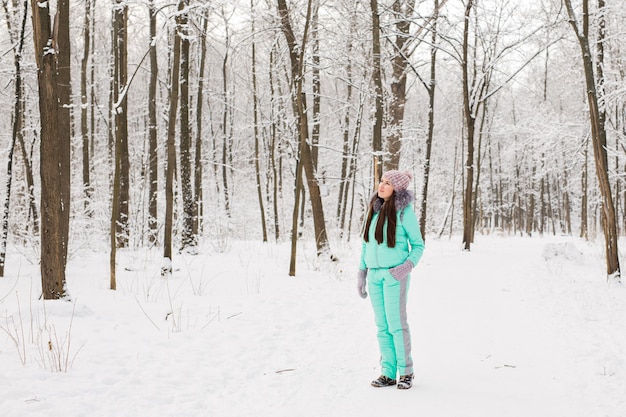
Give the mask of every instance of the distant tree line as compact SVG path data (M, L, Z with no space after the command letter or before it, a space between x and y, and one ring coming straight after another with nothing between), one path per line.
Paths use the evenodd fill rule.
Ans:
M199 241L232 238L291 241L290 275L295 275L298 241L303 237L315 240L317 257L336 260L332 242L357 236L370 196L385 169L407 169L414 173L415 206L425 238L461 235L464 248L469 251L478 234L604 236L608 277L620 281L618 238L626 232L626 147L624 12L622 5L603 0L515 2L503 0L330 0L174 0L78 0L1 0L4 25L0 29L2 85L0 155L5 164L0 275L4 275L7 243L39 247L43 298L64 298L68 250L74 241L110 251L111 289L116 289L116 255L118 248L157 247L163 250L162 274L168 277L176 251L197 251Z

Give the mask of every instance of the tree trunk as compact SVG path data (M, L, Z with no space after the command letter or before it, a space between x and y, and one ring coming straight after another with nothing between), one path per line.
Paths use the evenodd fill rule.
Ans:
M362 122L365 103L365 96L361 94L358 111L356 117L355 128L352 137L350 154L349 152L350 161L348 169L347 182L346 186L344 189L344 204L341 216L341 229L344 230L345 226L345 220L347 215L348 199L348 191L351 190L350 197L350 211L347 234L349 239L351 230L352 218L352 214L354 210L354 199L356 178L358 149L359 147Z
M312 51L312 57L311 55L312 65L311 71L312 77L312 113L311 142L312 146L311 151L311 155L314 172L318 172L318 164L319 144L321 120L320 121L321 101L321 88L320 65L320 46L319 23L319 14L320 0L313 0L311 25Z
M480 224L481 217L477 216L478 205L479 187L481 178L482 166L482 150L483 138L485 134L489 135L488 131L485 127L488 112L487 110L487 106L482 106L481 117L478 129L478 142L476 150L477 154L475 172L476 172L474 184L474 189L472 193L472 198L473 200L471 205L472 209L472 213L471 217L473 224L470 230L472 244L474 241L476 226ZM483 132L487 130L487 134Z
M41 263L42 294L44 299L60 299L66 296L65 278L66 250L68 231L65 221L67 207L63 205L62 191L64 187L66 168L61 166L70 157L62 154L66 149L61 142L59 127L59 105L60 101L57 82L58 61L56 47L65 48L70 46L58 44L54 38L50 18L49 3L36 0L32 0L33 34L38 72L40 123L40 166L42 221L41 248Z
M2 3L6 18L7 30L12 44L17 44L18 46L14 53L14 62L16 69L15 78L15 82L20 84L20 88L15 90L15 105L13 119L13 124L14 134L11 139L17 142L10 147L13 153L15 152L14 145L18 145L24 167L24 174L26 182L26 192L27 202L29 209L28 219L33 218L32 231L35 236L39 236L39 221L38 210L34 193L34 179L32 167L32 152L29 154L27 150L24 138L25 102L24 98L24 90L21 66L21 54L23 50L23 45L26 21L28 14L28 0L23 0L24 14L22 17L22 28L20 33L15 33L11 25L14 18L14 12L10 12L6 1ZM13 10L18 8L17 0L13 0ZM6 187L10 187L9 182ZM9 196L10 192L6 194Z
M129 182L128 137L127 120L127 27L127 16L128 12L127 5L121 0L116 0L113 10L113 20L112 39L114 63L112 85L112 102L111 107L114 114L114 147L113 160L114 171L110 239L110 289L116 290L116 257L117 247L128 247L128 216Z
M90 101L89 110L90 116L90 158L93 162L95 154L96 121L96 112L97 102L95 90L96 90L95 73L96 64L95 59L96 54L92 53L91 56L90 83ZM93 48L95 44L95 9L97 0L89 0L92 2L91 15L90 22L91 20L91 40L90 38L91 47ZM108 134L110 135L110 129L107 129Z
M228 116L230 112L228 93L228 71L227 73L230 44L230 36L228 32L228 27L226 27L226 51L222 63L222 98L223 102L222 121L221 131L223 144L222 149L222 159L221 163L222 171L222 183L224 199L224 204L226 213L229 218L231 217L230 197L230 193L228 177L229 157L229 146L230 140L228 131Z
M270 95L272 99L271 114L270 139L270 157L271 170L273 181L273 209L274 237L277 242L280 236L280 222L278 202L280 193L280 176L279 172L283 171L279 169L280 161L277 162L277 147L278 137L276 115L282 114L282 108L280 99L280 95L276 93L275 82L274 78L275 68L274 51L270 51L269 70L269 79ZM274 110L278 105L278 111ZM278 158L280 158L280 152L278 152Z
M526 195L529 195L526 206L527 213L526 218L526 232L527 236L531 236L534 230L535 218L535 189L534 178L536 174L536 168L537 167L533 166L532 171L530 182L529 190Z
M426 238L426 226L427 212L428 192L430 173L432 145L434 134L434 113L436 85L436 57L438 49L437 46L437 27L439 12L439 0L434 0L434 12L431 33L431 48L430 55L431 55L429 84L427 89L429 98L428 123L428 130L426 142L426 149L424 166L423 181L421 208L419 222L421 231L424 239Z
M553 236L556 234L555 219L556 216L554 212L554 208L552 200L551 183L549 174L546 174L545 179L546 177L546 183L547 197L546 202L547 200L547 206L546 211L547 215L550 219L550 223L552 227Z
M181 63L180 86L180 140L179 144L180 150L180 189L183 202L182 213L181 249L195 248L197 236L193 234L194 210L195 197L194 199L191 177L192 176L191 159L191 140L189 126L189 75L190 45L188 29L188 15L186 11L178 15L179 23L179 29L183 31L181 38ZM184 0L185 9L189 5L189 0Z
M90 144L88 112L89 106L89 102L87 89L88 81L88 66L90 58L92 0L85 0L85 10L83 30L83 39L84 49L81 64L81 127L82 149L82 182L84 197L84 209L88 216L91 216L92 212L90 207L90 203L93 192L90 179L91 164L90 159Z
M32 166L32 151L29 156L24 139L23 130L19 130L17 136L18 141L24 167L27 187L27 196L29 207L29 216L32 216L33 222L33 234L37 237L39 234L39 218L38 209L34 192L35 188L34 183L34 178ZM20 123L22 126L24 122L25 106L23 99L20 103L20 109L19 118L21 119ZM22 92L24 89L22 86Z
M351 57L353 52L353 41L350 37L347 42L347 53L346 51L347 63L345 69L346 84L345 111L341 128L342 138L342 158L340 180L338 198L336 219L339 223L339 227L342 234L345 230L345 218L348 204L349 190L353 184L351 172L349 169L357 155L353 154L354 142L351 145L350 134L352 119L351 114L353 95L353 66ZM350 20L350 33L356 33L356 23L355 14Z
M405 109L406 97L406 74L410 53L407 47L410 36L410 30L412 18L414 11L415 0L394 0L392 5L393 19L395 22L395 27L394 31L395 35L394 50L392 60L392 70L391 97L389 105L389 133L387 141L387 148L389 156L389 160L385 162L385 169L398 169L400 160L403 133L402 133Z
M116 258L118 243L118 239L117 232L120 207L119 201L120 197L120 184L121 166L120 162L121 156L121 148L116 142L115 151L113 156L114 164L113 191L112 200L112 206L110 232L110 283L110 290L116 290Z
M262 241L266 242L268 241L264 203L261 180L261 173L260 160L261 156L260 152L259 139L260 134L259 129L258 113L259 111L258 107L257 80L256 74L257 70L256 57L256 43L254 38L255 30L255 15L254 0L251 0L250 4L252 19L252 32L253 36L252 45L252 54L251 58L252 62L252 76L253 114L254 124L253 129L254 133L255 155L255 177L260 214L261 221Z
M615 208L616 218L620 219L621 203L621 197L620 199L621 191L621 180L617 180L615 183ZM616 140L615 145L615 172L619 172L619 166L620 168L619 159L619 140ZM616 231L618 236L620 236L621 221L617 220L616 223ZM619 131L619 122L616 118L616 131ZM618 106L616 106L616 112L619 111ZM624 217L623 212L621 219L623 220Z
M624 206L624 215L623 213L624 218L622 220L624 229L626 229L626 193L624 193L624 198L623 202ZM626 163L624 166L624 169L625 170L621 171L625 173L622 175L626 176ZM623 133L626 135L626 132Z
M589 239L589 221L587 217L588 204L588 194L589 190L588 185L589 160L588 143L586 139L583 149L583 171L580 180L581 192L582 196L580 204L580 237L586 240Z
M563 204L564 226L564 231L568 236L572 235L571 217L571 213L572 209L570 199L570 168L566 166L564 169L564 173L563 175L564 179L563 190L562 192L563 196ZM566 159L565 155L563 155L564 162Z
M437 235L439 239L445 230L446 223L450 224L449 233L451 237L453 228L454 220L454 204L456 197L457 167L459 163L458 158L458 142L456 142L454 151L453 170L451 181L451 186L452 192L448 206ZM463 177L461 174L461 182ZM448 218L450 218L449 223ZM462 139L459 141L462 142Z
M380 20L378 10L378 0L370 0L370 5L372 17L372 76L374 85L375 105L374 123L373 127L372 136L373 170L374 171L372 189L379 183L383 173L382 146L382 128L384 112L383 105L382 71L381 66L380 24Z
M161 271L163 276L170 276L172 272L172 238L174 202L174 174L176 162L176 153L175 142L177 111L179 95L180 68L181 50L181 37L177 20L174 36L174 44L170 83L171 85L168 120L167 141L167 148L166 189L165 188L166 203L164 241L164 264ZM178 12L184 11L184 0L179 0L178 5Z
M148 226L149 242L154 245L158 239L158 207L157 203L158 199L158 154L157 150L158 146L157 135L158 131L157 110L157 95L158 67L157 50L155 42L157 34L156 27L157 11L154 0L151 0L149 5L150 25L150 77L148 95L148 114L149 124L148 129L149 143L148 158L149 162L148 173L148 200L149 198Z
M130 172L128 149L128 121L127 90L128 86L127 61L128 32L127 34L128 8L125 0L116 0L113 10L114 27L113 31L114 57L113 102L115 143L115 147L119 148L119 172L118 183L113 186L119 188L118 208L115 228L117 247L127 247L129 242L128 216L129 212L129 170ZM118 150L116 149L114 154L118 156Z
M467 144L465 168L466 181L463 202L463 242L465 250L469 250L472 242L473 219L472 200L474 172L474 144L475 116L471 104L468 61L469 45L469 32L470 16L473 5L473 0L468 0L465 10L463 45L462 73L463 83L463 96L464 114L467 133Z
M60 194L60 201L63 208L61 215L62 244L61 248L62 254L62 260L64 268L67 261L69 231L71 188L71 134L72 130L71 115L72 103L71 98L72 92L71 87L70 24L70 0L59 0L57 6L57 18L55 30L57 38L58 50L57 72L58 76L59 118L59 135L58 150L61 175Z
M0 239L0 277L4 277L8 236L11 189L13 174L13 157L16 144L19 135L22 128L22 119L20 112L22 97L22 78L21 63L24 40L24 36L28 12L28 0L24 1L24 10L21 28L18 40L18 47L14 54L15 76L15 101L14 108L12 137L7 159L6 196L2 218L2 229Z
M306 104L306 94L303 89L304 55L308 34L311 12L311 0L308 1L304 32L301 46L298 46L293 32L287 7L285 0L278 0L278 10L281 22L281 28L289 46L292 79L296 112L298 118L299 134L299 146L298 153L299 159L296 171L296 183L292 235L292 244L289 276L294 276L297 238L297 215L302 182L301 173L302 168L306 174L310 200L312 208L315 236L318 256L326 252L330 253L330 249L326 231L323 207L319 187L315 173L310 145L308 141L309 131ZM331 253L331 259L335 259Z
M539 236L543 236L546 230L546 179L544 174L545 168L545 156L541 153L541 184L539 190Z
M204 91L204 77L206 62L206 38L209 16L208 17L209 9L208 7L203 10L203 20L201 37L200 42L201 51L199 68L197 93L196 112L196 138L195 153L194 176L194 196L195 194L193 233L197 236L200 232L203 215L203 193L202 180L203 174L202 151L203 147L202 128L202 121L204 98L203 89Z
M351 64L349 61L346 68L346 98L345 113L343 118L342 135L342 156L340 180L338 198L336 219L339 220L345 212L345 207L347 203L347 198L349 186L348 175L348 167L353 157L357 156L350 154L350 131L352 91L352 69ZM339 228L343 230L343 221L342 221ZM350 53L346 54L349 58ZM352 49L349 46L349 51Z

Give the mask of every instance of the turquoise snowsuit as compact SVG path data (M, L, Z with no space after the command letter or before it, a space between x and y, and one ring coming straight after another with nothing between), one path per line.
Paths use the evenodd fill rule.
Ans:
M386 222L383 231L384 241L379 245L374 236L376 222L381 208L374 206L375 210L369 231L368 242L363 239L360 266L361 271L367 269L368 290L373 308L381 357L382 375L395 380L397 375L407 375L413 373L413 361L411 355L411 340L406 311L407 295L410 282L410 274L402 279L398 280L392 276L389 270L410 260L413 266L417 265L422 255L424 248L424 243L417 219L409 200L396 198L397 221L396 226L396 244L394 248L387 247L386 238Z

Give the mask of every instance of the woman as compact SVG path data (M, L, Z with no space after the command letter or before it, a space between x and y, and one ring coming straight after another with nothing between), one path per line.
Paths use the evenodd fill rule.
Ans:
M411 343L406 311L406 303L411 271L421 258L424 248L424 243L412 205L415 196L407 188L412 178L411 173L392 170L383 175L377 191L371 199L363 235L363 241L358 278L358 291L362 298L367 297L366 281L370 282L368 288L374 312L381 358L382 374L370 384L375 387L383 387L397 385L397 389L408 389L412 387L413 375L413 362L411 356ZM399 374L399 382L395 381Z

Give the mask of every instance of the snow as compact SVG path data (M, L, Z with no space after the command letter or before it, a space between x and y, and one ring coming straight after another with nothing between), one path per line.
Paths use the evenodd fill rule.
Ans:
M197 255L175 254L172 278L161 278L161 253L156 250L132 250L118 252L117 292L109 290L108 254L79 250L69 259L67 277L71 301L39 301L38 265L29 262L25 249L10 248L5 278L0 279L0 408L4 417L75 416L225 417L246 416L349 416L409 415L436 417L539 416L620 417L626 415L626 331L626 292L622 286L607 284L601 244L570 237L512 238L479 236L470 253L461 250L460 239L427 239L425 254L413 274L408 305L416 370L415 386L409 391L370 388L369 382L379 375L378 356L371 306L356 293L359 240L333 244L339 263L315 260L313 243L299 244L297 277L288 277L289 245L230 241L224 251L203 243Z

